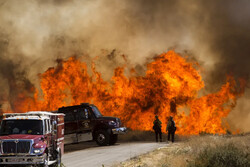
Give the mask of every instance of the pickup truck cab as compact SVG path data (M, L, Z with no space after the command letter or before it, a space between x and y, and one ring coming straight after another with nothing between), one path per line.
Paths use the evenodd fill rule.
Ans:
M112 145L116 143L118 139L118 134L122 134L126 133L127 128L122 126L120 119L115 117L109 117L103 116L95 105L87 103L83 103L78 105L59 108L57 112L65 114L65 144L76 143L83 141L95 140L97 144L101 146L108 145Z
M46 167L52 164L55 166L61 166L61 157L64 151L64 114L55 114L48 112L35 111L37 112L18 113L14 113L4 114L3 120L1 121L0 136L0 166L11 165L21 165L44 166Z

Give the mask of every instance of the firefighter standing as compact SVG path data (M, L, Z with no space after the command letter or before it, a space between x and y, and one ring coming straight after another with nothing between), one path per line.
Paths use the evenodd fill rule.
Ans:
M162 142L162 136L161 125L162 123L159 119L157 115L155 117L153 129L154 129L156 138L156 142L158 142L158 134L160 138L160 142Z
M172 142L174 142L174 137L176 129L175 123L172 116L170 116L168 121L166 130L168 133L168 141L170 141L170 134L171 136Z

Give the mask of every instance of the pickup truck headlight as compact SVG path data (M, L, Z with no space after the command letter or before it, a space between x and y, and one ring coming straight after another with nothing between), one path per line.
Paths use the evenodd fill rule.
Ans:
M109 125L114 126L118 125L117 124L115 121L109 121Z

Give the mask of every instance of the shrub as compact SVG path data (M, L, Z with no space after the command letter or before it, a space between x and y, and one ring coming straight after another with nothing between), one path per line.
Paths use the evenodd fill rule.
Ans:
M191 167L249 167L250 165L250 158L249 151L248 149L240 148L236 147L234 144L230 143L228 144L220 145L216 145L216 147L207 146L195 159L193 162L189 162L188 166Z

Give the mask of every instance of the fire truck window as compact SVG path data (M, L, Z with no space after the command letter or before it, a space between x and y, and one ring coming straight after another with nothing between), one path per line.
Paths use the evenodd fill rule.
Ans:
M74 118L74 116L72 112L65 112L65 122L70 122L75 121Z
M47 128L47 133L51 132L50 131L50 126L49 121L50 120L46 119L47 126L48 130Z
M48 130L47 126L47 122L48 121L44 120L45 128L45 132L46 134Z
M50 120L48 120L48 129L50 133L51 131L51 129Z
M50 120L49 121L49 129L51 133L52 131L52 124Z
M57 130L57 122L54 120L52 123L53 131L56 130Z
M2 126L0 130L0 134L22 134L39 135L43 134L42 123L42 121L38 120L5 120L2 122Z

